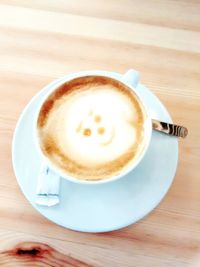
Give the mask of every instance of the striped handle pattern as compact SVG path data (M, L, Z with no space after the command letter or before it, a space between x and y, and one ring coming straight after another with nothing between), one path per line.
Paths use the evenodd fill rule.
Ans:
M153 129L164 133L173 136L185 138L187 136L188 132L187 128L186 128L182 126L177 125L169 123L163 122L156 120L153 119L152 121Z

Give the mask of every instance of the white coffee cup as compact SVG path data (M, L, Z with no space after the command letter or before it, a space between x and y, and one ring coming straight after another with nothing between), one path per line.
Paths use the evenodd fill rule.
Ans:
M34 137L37 149L42 158L43 164L46 164L49 168L51 170L59 176L69 181L81 184L89 184L93 185L106 183L114 181L122 178L131 171L133 171L136 166L140 163L146 153L150 143L152 132L152 121L149 113L143 102L137 93L134 88L136 88L139 82L139 73L134 70L130 70L123 75L119 78L116 78L115 74L110 72L102 71L98 71L84 71L68 75L57 81L50 84L45 87L48 92L44 96L39 104L35 117L34 128ZM109 77L116 80L121 82L135 92L143 107L146 114L146 117L144 123L144 148L140 154L130 167L128 167L121 173L112 177L107 179L97 180L81 180L71 176L67 175L61 170L51 163L51 162L48 158L42 151L39 144L39 139L37 133L37 122L40 110L43 104L51 93L63 84L67 82L76 78L87 76L91 76L93 75L98 76Z

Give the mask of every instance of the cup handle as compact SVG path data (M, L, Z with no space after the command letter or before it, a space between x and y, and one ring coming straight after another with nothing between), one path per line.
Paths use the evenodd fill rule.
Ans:
M123 81L130 84L131 85L136 88L139 82L140 75L138 71L131 69L127 71L122 77L122 81Z
M164 133L168 135L185 138L187 136L188 132L187 128L185 127L169 123L152 119L152 128L157 131ZM139 72L136 71L132 69L129 69L122 77L122 81L126 82L124 83L128 83L131 85L136 88L139 82L139 78L140 76Z

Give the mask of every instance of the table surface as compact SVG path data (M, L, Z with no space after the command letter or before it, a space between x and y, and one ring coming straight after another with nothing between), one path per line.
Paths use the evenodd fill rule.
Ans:
M1 0L0 9L0 151L0 266L69 266L138 267L188 266L200 267L200 125L199 121L200 103L200 1L196 0L187 1L125 0L67 1L55 0ZM179 141L180 152L177 173L173 184L164 200L151 214L136 224L121 230L108 233L93 234L74 232L55 225L44 218L29 204L20 190L13 172L11 158L11 144L14 129L19 116L25 106L42 87L61 76L76 71L92 69L101 69L123 73L130 68L137 69L141 74L141 81L156 94L167 107L175 122L187 126L189 130L188 138Z

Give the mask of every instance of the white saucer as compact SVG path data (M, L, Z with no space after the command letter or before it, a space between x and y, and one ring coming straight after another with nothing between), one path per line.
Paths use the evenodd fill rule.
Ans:
M39 101L49 89L49 85L36 95L26 107L19 120L14 134L12 155L15 174L18 182L24 194L33 206L37 210L48 219L64 227L78 231L93 232L102 232L115 230L129 225L137 221L142 218L155 208L166 194L173 180L177 166L178 156L178 143L176 138L155 132L153 132L152 140L148 151L143 160L137 168L122 179L107 184L93 185L81 185L67 181L62 179L61 183L60 198L60 204L53 207L43 207L35 204L36 180L39 168L41 163L41 159L35 147L33 139L33 118ZM142 85L138 85L137 91L150 111L153 118L171 122L171 118L166 109L156 96L152 94L149 90ZM112 73L112 77L119 77L120 74ZM59 81L53 81L54 84Z

